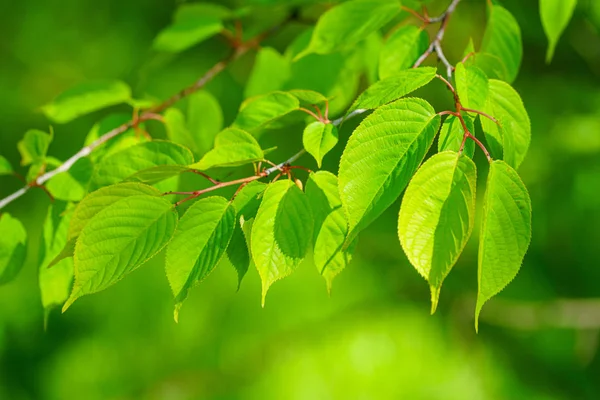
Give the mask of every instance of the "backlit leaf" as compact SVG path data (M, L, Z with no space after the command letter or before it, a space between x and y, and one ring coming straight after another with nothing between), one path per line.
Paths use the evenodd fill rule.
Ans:
M463 141L464 129L458 118L454 116L448 116L444 122L440 131L438 142L438 152L441 152L450 150L455 152L459 151ZM464 154L471 158L473 157L475 149L475 144L473 140L467 139L463 151ZM466 126L473 135L475 134L473 121L469 116L465 115L463 116Z
M179 223L172 240L167 247L166 258L166 273L176 302L175 311L175 320L177 321L180 308L187 297L189 289L207 277L217 265L228 246L235 226L235 211L232 205L224 198L215 196L198 200L186 211Z
M409 69L401 71L390 77L381 80L371 86L363 92L350 108L349 112L358 109L374 109L398 99L425 85L435 78L436 73L436 69L432 67L421 67L419 68Z
M206 91L200 91L191 95L188 100L187 117L187 125L189 130L198 146L199 155L203 155L214 147L215 136L223 129L223 115L221 107L217 99L210 93Z
M546 57L546 61L549 63L553 57L555 48L561 35L568 24L572 16L577 4L577 0L540 0L540 14L543 28L548 40L548 45Z
M199 138L192 134L188 127L187 127L184 114L178 108L168 108L164 114L164 122L168 138L175 143L180 144L188 148L195 154L200 154L200 146L198 142Z
M429 44L429 38L425 30L412 25L408 25L399 28L392 33L386 41L379 57L379 75L380 79L384 79L393 76L401 71L412 67L417 60L426 50Z
M251 132L263 127L277 119L282 117L291 112L299 108L299 100L294 96L285 92L274 92L259 96L248 99L242 103L240 110L234 122L233 127Z
M74 266L75 282L71 295L63 307L63 313L81 296L98 292L111 286L136 269L159 252L169 241L174 234L178 218L177 213L172 204L162 197L141 195L123 198L97 213L83 229L77 241L74 257Z
M491 163L487 183L481 227L479 244L478 267L478 292L475 316L475 325L477 330L480 311L485 302L505 288L515 277L519 270L530 243L531 235L531 202L526 188L515 170L500 159Z
M459 258L471 234L475 222L476 166L471 159L452 151L446 151L435 155L425 162L413 177L404 196L399 214L398 227L399 238L405 253L413 266L429 283L431 292L432 314L436 309L443 281Z
M262 305L264 306L266 294L270 286L276 281L284 278L293 272L304 258L309 247L312 236L313 220L311 210L305 195L292 181L285 179L271 184L267 188L252 227L251 252L262 282Z
M0 285L4 284L14 279L21 269L25 260L27 244L27 234L21 222L6 212L0 215L0 246Z
M306 185L306 195L313 213L314 219L313 244L314 250L314 262L320 274L324 277L329 292L331 293L332 281L351 261L354 244L345 249L343 248L348 232L348 224L342 208L338 187L338 178L330 172L321 171L311 174Z
M338 131L337 127L330 123L326 124L319 121L314 121L305 128L303 135L303 145L307 152L313 156L317 162L319 168L321 167L322 159L330 150L334 148L338 141Z
M424 158L433 141L440 124L440 118L429 104L422 99L406 98L380 108L364 120L354 132L350 138L340 161L339 180L341 200L349 223L349 234L345 244L350 243L360 230L364 229L397 199Z
M175 21L170 25L161 31L154 40L153 47L155 50L174 53L180 52L189 48L215 35L224 29L220 18L213 16L206 16L202 15L192 16L190 15Z
M269 47L262 47L257 55L253 69L245 89L245 97L247 98L264 94L282 89L284 84L289 78L291 74L291 68L289 60L274 49Z
M462 63L458 63L455 70L456 90L461 101L462 106L472 109L480 110L483 108L488 96L489 88L488 78L483 70L476 66L466 66Z
M506 69L507 74L506 81L510 83L514 81L518 74L522 58L523 52L520 27L515 19L509 11L498 5L493 5L490 10L489 17L483 39L481 48L481 52L497 57ZM488 70L483 70L489 75ZM478 66L483 67L483 65Z
M243 165L264 159L264 154L260 146L254 137L248 133L240 129L232 128L227 128L221 132L216 136L214 148L204 155L200 161L189 166L191 169L205 170L217 167L233 167Z
M100 81L80 84L64 92L51 102L41 109L48 118L57 123L66 123L80 116L111 106L127 102L131 99L131 90L128 85L120 81Z
M0 155L0 176L5 175L9 175L13 174L13 170L11 165L9 161L4 157Z
M89 182L93 172L93 164L87 156L76 161L71 168L67 171L56 175L47 182L46 186L51 195L56 199L67 201L79 201L85 196Z
M21 165L25 166L36 163L43 163L45 160L49 146L53 139L53 135L39 130L28 130L25 134L22 140L17 143L17 147L21 156Z

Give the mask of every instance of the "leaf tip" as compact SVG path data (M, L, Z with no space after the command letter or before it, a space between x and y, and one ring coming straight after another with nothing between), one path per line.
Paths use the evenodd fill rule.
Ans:
M431 299L431 315L433 315L437 309L441 287L435 287L434 285L430 285Z
M173 314L175 323L179 324L179 316L181 308L183 303L181 302L180 302L176 304L174 308L174 312Z

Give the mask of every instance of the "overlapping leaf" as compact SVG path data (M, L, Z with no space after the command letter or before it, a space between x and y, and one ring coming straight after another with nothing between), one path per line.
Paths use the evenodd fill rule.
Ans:
M21 222L6 212L0 215L0 246L0 285L4 284L14 279L21 269L25 260L27 244L27 233Z
M258 96L248 99L241 105L240 110L234 122L233 127L251 132L264 127L276 120L290 113L299 108L299 99L289 93L277 91L269 93L265 95Z
M30 164L41 163L45 161L49 146L53 139L53 135L42 131L33 129L26 132L22 140L17 143L17 147L21 156L21 165L25 166Z
M262 47L257 55L253 70L245 89L245 97L247 98L265 94L274 91L281 90L291 74L291 66L289 60L274 49L269 47Z
M390 35L380 53L378 66L380 79L385 79L413 66L421 54L423 54L427 48L429 43L429 39L426 31L410 24L399 28Z
M428 281L431 290L432 314L436 309L443 281L457 261L471 234L475 219L476 167L471 159L452 151L446 151L435 155L422 165L412 179L405 193L399 215L398 226L399 238L405 253L413 266Z
M293 273L305 256L312 237L313 219L306 195L291 180L282 180L271 184L267 188L252 227L251 252L262 282L262 301L263 307L268 289L275 282Z
M199 155L203 155L213 148L216 135L223 129L223 112L217 99L210 93L206 91L200 91L193 94L188 98L187 119L187 126L198 147Z
M455 72L456 90L461 101L462 106L472 109L481 110L483 107L487 99L489 90L489 84L487 76L483 70L476 66L466 66L462 63L458 63Z
M264 153L260 146L254 137L248 133L240 129L232 128L227 128L221 132L216 136L214 148L204 155L200 161L189 166L193 169L204 170L217 167L233 167L243 165L264 159Z
M181 219L166 253L166 273L175 298L175 320L178 320L179 311L190 290L193 286L207 277L217 265L227 248L232 236L235 224L235 211L232 205L224 198L215 196L202 199L193 204L186 212Z
M350 243L357 233L368 225L395 201L404 189L424 158L433 141L440 124L440 118L425 100L413 98L399 100L380 108L362 122L352 135L341 158L339 173L339 180L341 200L349 223L349 233L346 244Z
M481 52L488 54L497 58L505 68L506 76L500 78L510 83L514 81L518 74L522 58L523 52L520 27L515 19L509 11L498 5L493 5L489 12L489 17L482 43ZM486 68L489 64L478 64L490 76L489 72Z
M453 151L458 152L460 149L463 142L464 132L464 128L458 118L454 116L448 116L444 122L440 131L438 142L438 152L447 151ZM473 157L475 149L475 144L473 140L467 140L462 153L471 158ZM468 129L473 135L475 134L473 120L468 116L464 114L463 118Z
M514 278L519 270L530 243L531 235L531 202L526 188L515 170L502 160L496 160L490 166L484 203L484 208L480 234L478 261L478 292L475 316L475 325L477 330L479 314L485 302L505 288Z
M117 282L155 255L169 242L175 231L178 219L177 212L167 200L161 197L142 195L123 198L102 210L86 224L77 240L74 257L74 267L75 281L72 293L63 307L63 312L71 306L73 302L82 296L103 290Z

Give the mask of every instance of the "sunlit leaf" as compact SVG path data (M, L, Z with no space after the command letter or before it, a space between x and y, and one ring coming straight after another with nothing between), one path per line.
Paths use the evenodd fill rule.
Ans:
M319 18L308 47L300 56L301 57L311 53L326 54L350 48L389 22L400 10L400 2L395 0L351 0L336 6L328 10Z
M207 277L217 265L226 250L234 230L235 222L235 209L225 198L213 196L199 200L188 209L180 220L172 240L167 247L166 258L166 274L176 301L175 312L175 320L177 321L180 308L187 297L189 289Z
M349 233L346 244L350 243L360 230L364 229L397 199L424 158L433 141L440 124L440 118L429 104L421 99L409 98L400 100L380 108L364 120L354 132L350 138L340 161L339 178L341 200L349 223Z
M291 181L286 179L270 184L265 193L252 227L251 252L262 282L262 305L264 306L266 294L270 286L275 282L293 273L305 256L312 237L313 219L306 195Z
M487 183L480 234L478 262L478 292L475 316L475 325L477 330L480 311L485 302L505 288L515 277L519 270L530 243L531 235L531 202L527 190L517 173L505 162L499 160L491 163Z
M178 218L177 213L170 202L163 198L154 196L141 195L123 198L104 209L94 216L83 229L77 241L74 257L74 267L75 281L70 297L63 307L63 313L81 296L98 292L111 286L136 269L159 252L169 241L174 234Z
M279 53L275 49L268 47L264 47L258 52L254 66L244 92L246 98L264 94L282 89L284 84L289 78L291 74L291 67L288 59Z
M264 127L271 122L286 115L299 108L299 100L294 96L285 92L274 92L248 99L241 105L240 110L234 122L233 127L251 132L260 128Z
M400 72L390 77L381 80L371 86L363 92L350 108L349 112L358 109L374 109L398 99L425 85L435 78L436 73L436 69L431 67L419 67L421 68L408 69Z
M0 215L0 246L0 285L4 284L14 279L21 269L25 260L27 244L27 234L21 222L6 212Z
M168 138L173 142L184 146L191 150L195 154L200 154L199 136L193 135L187 127L184 114L178 108L168 108L165 112L163 117Z
M572 16L577 4L577 0L540 0L540 14L543 28L548 40L548 45L546 57L546 62L550 62L553 57L555 48L561 35L568 24Z
M510 83L514 81L518 74L523 54L523 50L520 27L515 19L509 11L498 5L492 5L489 13L489 17L483 39L481 48L481 52L497 57L506 69L507 75L505 80ZM478 64L484 71L490 75L484 64Z
M5 175L9 175L13 174L13 169L9 161L4 157L0 155L0 176Z
M421 54L423 54L429 45L429 38L425 30L412 25L408 25L399 28L392 33L386 41L379 57L379 75L380 79L385 79L413 66Z
M180 52L189 48L215 35L224 29L220 18L213 16L207 16L201 15L193 16L189 15L174 22L160 32L155 39L153 45L155 50L174 53Z
M215 137L223 128L223 115L221 107L217 99L210 93L206 91L200 91L191 95L188 100L187 117L187 126L194 139L197 144L200 157L213 148Z
M204 155L200 161L189 166L191 169L205 170L217 167L233 167L243 165L264 159L264 154L260 146L254 137L248 133L240 129L232 128L227 128L221 132L216 136L214 148Z
M330 123L327 124L319 121L314 121L305 128L303 135L303 145L307 152L313 156L317 162L319 168L321 167L322 159L330 150L334 148L338 141L338 131L337 127Z
M456 90L461 101L462 106L472 109L480 110L483 108L488 96L489 88L489 84L488 79L483 70L476 66L466 66L462 63L458 63L455 72Z
M120 81L101 81L80 84L64 92L50 103L41 108L48 118L57 123L66 123L80 116L111 106L127 102L131 99L131 89L124 83Z
M475 222L476 166L471 159L452 151L446 151L433 156L421 166L410 182L404 195L399 215L398 226L399 238L405 253L413 266L429 283L431 292L432 314L436 309L442 284L462 252L471 234Z
M502 158L516 170L524 159L529 147L531 136L531 126L529 117L520 96L508 83L499 80L489 79L490 88L489 95L483 110L498 120L500 126L487 118L481 117L481 123L494 158Z
M27 131L22 139L17 143L17 147L21 156L21 165L24 166L37 163L43 163L45 160L49 146L53 139L53 135L39 130L32 130Z
M459 119L454 116L448 116L444 122L440 131L438 142L438 150L439 152L451 150L455 152L459 151L463 141L464 129ZM464 154L471 158L473 157L475 150L475 144L473 140L467 139L463 151ZM475 134L473 120L468 116L464 114L463 118L468 129L473 135Z
M87 187L91 178L93 171L93 165L88 157L84 157L75 162L68 171L56 175L47 182L46 186L51 195L56 199L67 201L80 201L85 195L87 191Z
M331 293L332 281L351 261L354 244L345 249L343 248L348 232L348 224L342 208L338 187L338 178L330 172L322 171L311 174L306 185L306 193L314 218L313 244L314 250L314 262L320 274L324 277L329 292Z

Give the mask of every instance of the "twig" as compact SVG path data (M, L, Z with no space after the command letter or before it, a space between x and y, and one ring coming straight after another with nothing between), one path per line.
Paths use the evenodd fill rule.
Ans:
M271 29L240 45L234 50L230 56L216 64L211 68L200 78L190 86L177 93L158 105L147 110L139 116L108 132L89 145L84 147L58 167L51 171L40 176L26 186L18 190L5 198L0 200L0 210L26 193L33 187L41 186L50 179L59 174L68 171L78 160L91 154L96 148L131 128L138 126L141 122L152 119L157 119L157 114L165 110L177 102L202 88L217 75L221 72L232 62L238 59L252 48L254 48L263 40L268 36L279 29L281 25L287 23L289 18L282 23Z

